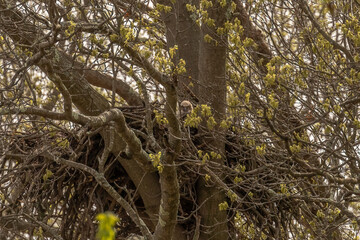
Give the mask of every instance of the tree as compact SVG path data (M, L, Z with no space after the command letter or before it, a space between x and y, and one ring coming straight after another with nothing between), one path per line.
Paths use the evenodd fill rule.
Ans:
M46 0L16 1L0 0L1 62L0 98L1 202L0 227L3 239L11 238L30 239L35 236L50 239L94 239L96 235L96 214L111 210L120 220L117 226L119 239L134 234L153 239L357 239L359 226L359 107L360 53L359 16L360 4L357 0L343 1L303 1L177 0L169 1L123 0ZM194 109L185 117L179 115L178 106L184 100L191 102Z

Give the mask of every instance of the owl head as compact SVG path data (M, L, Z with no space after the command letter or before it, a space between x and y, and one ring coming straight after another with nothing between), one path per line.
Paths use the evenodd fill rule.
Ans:
M189 101L185 100L180 103L180 115L181 119L187 118L185 117L188 116L186 115L191 114L191 113L193 109L193 105Z

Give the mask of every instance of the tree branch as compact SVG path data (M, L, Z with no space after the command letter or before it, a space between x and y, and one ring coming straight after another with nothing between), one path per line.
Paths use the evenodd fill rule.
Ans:
M319 32L334 48L339 50L343 52L350 61L351 63L355 63L354 59L349 51L343 46L342 46L332 39L321 27L314 17L307 3L302 0L301 0L298 2L301 9L303 10L314 26Z
M272 54L267 44L264 40L264 37L261 31L254 26L242 3L240 0L236 0L236 10L233 17L238 17L244 30L243 34L245 38L253 39L257 46L257 48L249 51L254 61L262 73L267 73L266 64L272 59Z
M159 219L154 235L155 239L164 240L171 239L177 222L177 215L180 199L179 186L175 162L181 150L181 134L178 120L176 116L177 98L176 89L172 86L166 86L166 92L167 102L165 108L166 117L169 123L169 146L165 151L163 159L164 169L160 171L161 197L161 201L159 213Z
M58 163L66 165L81 170L90 174L94 177L98 184L123 207L130 217L134 222L140 229L143 235L149 240L153 239L152 235L149 229L144 222L137 213L125 199L111 186L104 176L104 175L87 166L83 164L60 158L56 158L56 157L47 152L41 153L41 155Z

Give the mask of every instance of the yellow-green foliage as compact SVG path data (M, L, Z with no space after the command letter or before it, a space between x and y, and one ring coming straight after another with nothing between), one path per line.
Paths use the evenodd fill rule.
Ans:
M214 129L214 128L217 124L214 117L213 117L211 109L208 105L203 104L203 105L196 106L189 116L188 114L185 120L185 126L189 126L191 127L198 128L200 123L204 120L205 121L206 121L207 128L210 130ZM227 124L223 123L223 127L225 125Z
M212 178L207 174L206 173L204 179L205 177L205 181L208 181Z
M65 30L65 35L68 37L73 34L74 34L76 25L76 23L72 21L70 21L70 25L69 25L67 30Z
M99 222L99 225L97 235L96 234L97 239L102 240L114 240L115 238L115 234L116 232L114 227L115 225L119 220L117 216L110 212L104 212L106 213L101 213L96 216L96 218Z
M152 111L154 112L156 121L159 125L164 125L168 124L168 120L164 117L164 115L156 110Z
M235 193L229 190L226 194L229 198L231 202L235 202L238 198L238 195Z
M162 172L164 167L161 162L161 157L162 153L160 152L156 153L158 154L149 154L149 156L153 164L153 166L157 168L160 173Z
M157 3L155 8L156 8L157 11L162 12L169 13L172 9L172 7L171 6L167 6L162 4Z
M53 172L50 170L46 169L46 172L43 176L43 180L46 181L53 176Z
M202 150L198 150L198 155L199 159L203 162L201 163L204 164L209 160L211 159L215 160L218 160L222 158L220 154L212 151L208 153L205 152L205 154Z
M43 227L38 227L40 228L35 228L33 232L34 236L38 237L37 239L43 240L44 238L44 232L42 228Z
M256 150L259 155L262 156L266 153L266 145L265 144L261 144L261 146L256 146Z
M225 201L219 204L219 209L220 211L224 211L228 209L229 206L227 202Z

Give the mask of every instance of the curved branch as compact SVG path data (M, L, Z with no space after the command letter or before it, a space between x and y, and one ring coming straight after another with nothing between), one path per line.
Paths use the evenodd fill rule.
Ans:
M0 111L0 115L20 114L27 115L34 115L55 120L65 120L84 125L89 121L89 118L81 114L74 112L71 113L71 115L64 113L55 112L40 108L36 107L21 107L19 108L10 108L12 109L5 108L1 108Z
M118 79L114 80L115 79L110 76L106 75L93 70L84 70L84 76L87 81L91 84L95 86L103 88L108 90L112 90L112 81L116 81L114 82L115 88L115 92L122 98L131 106L143 106L144 104L143 100L142 99L137 92L134 91L129 85L122 81Z
M134 60L142 66L144 67L144 68L152 78L164 86L169 85L171 81L168 76L163 73L159 71L144 57L121 39L119 39L118 42L133 59Z

